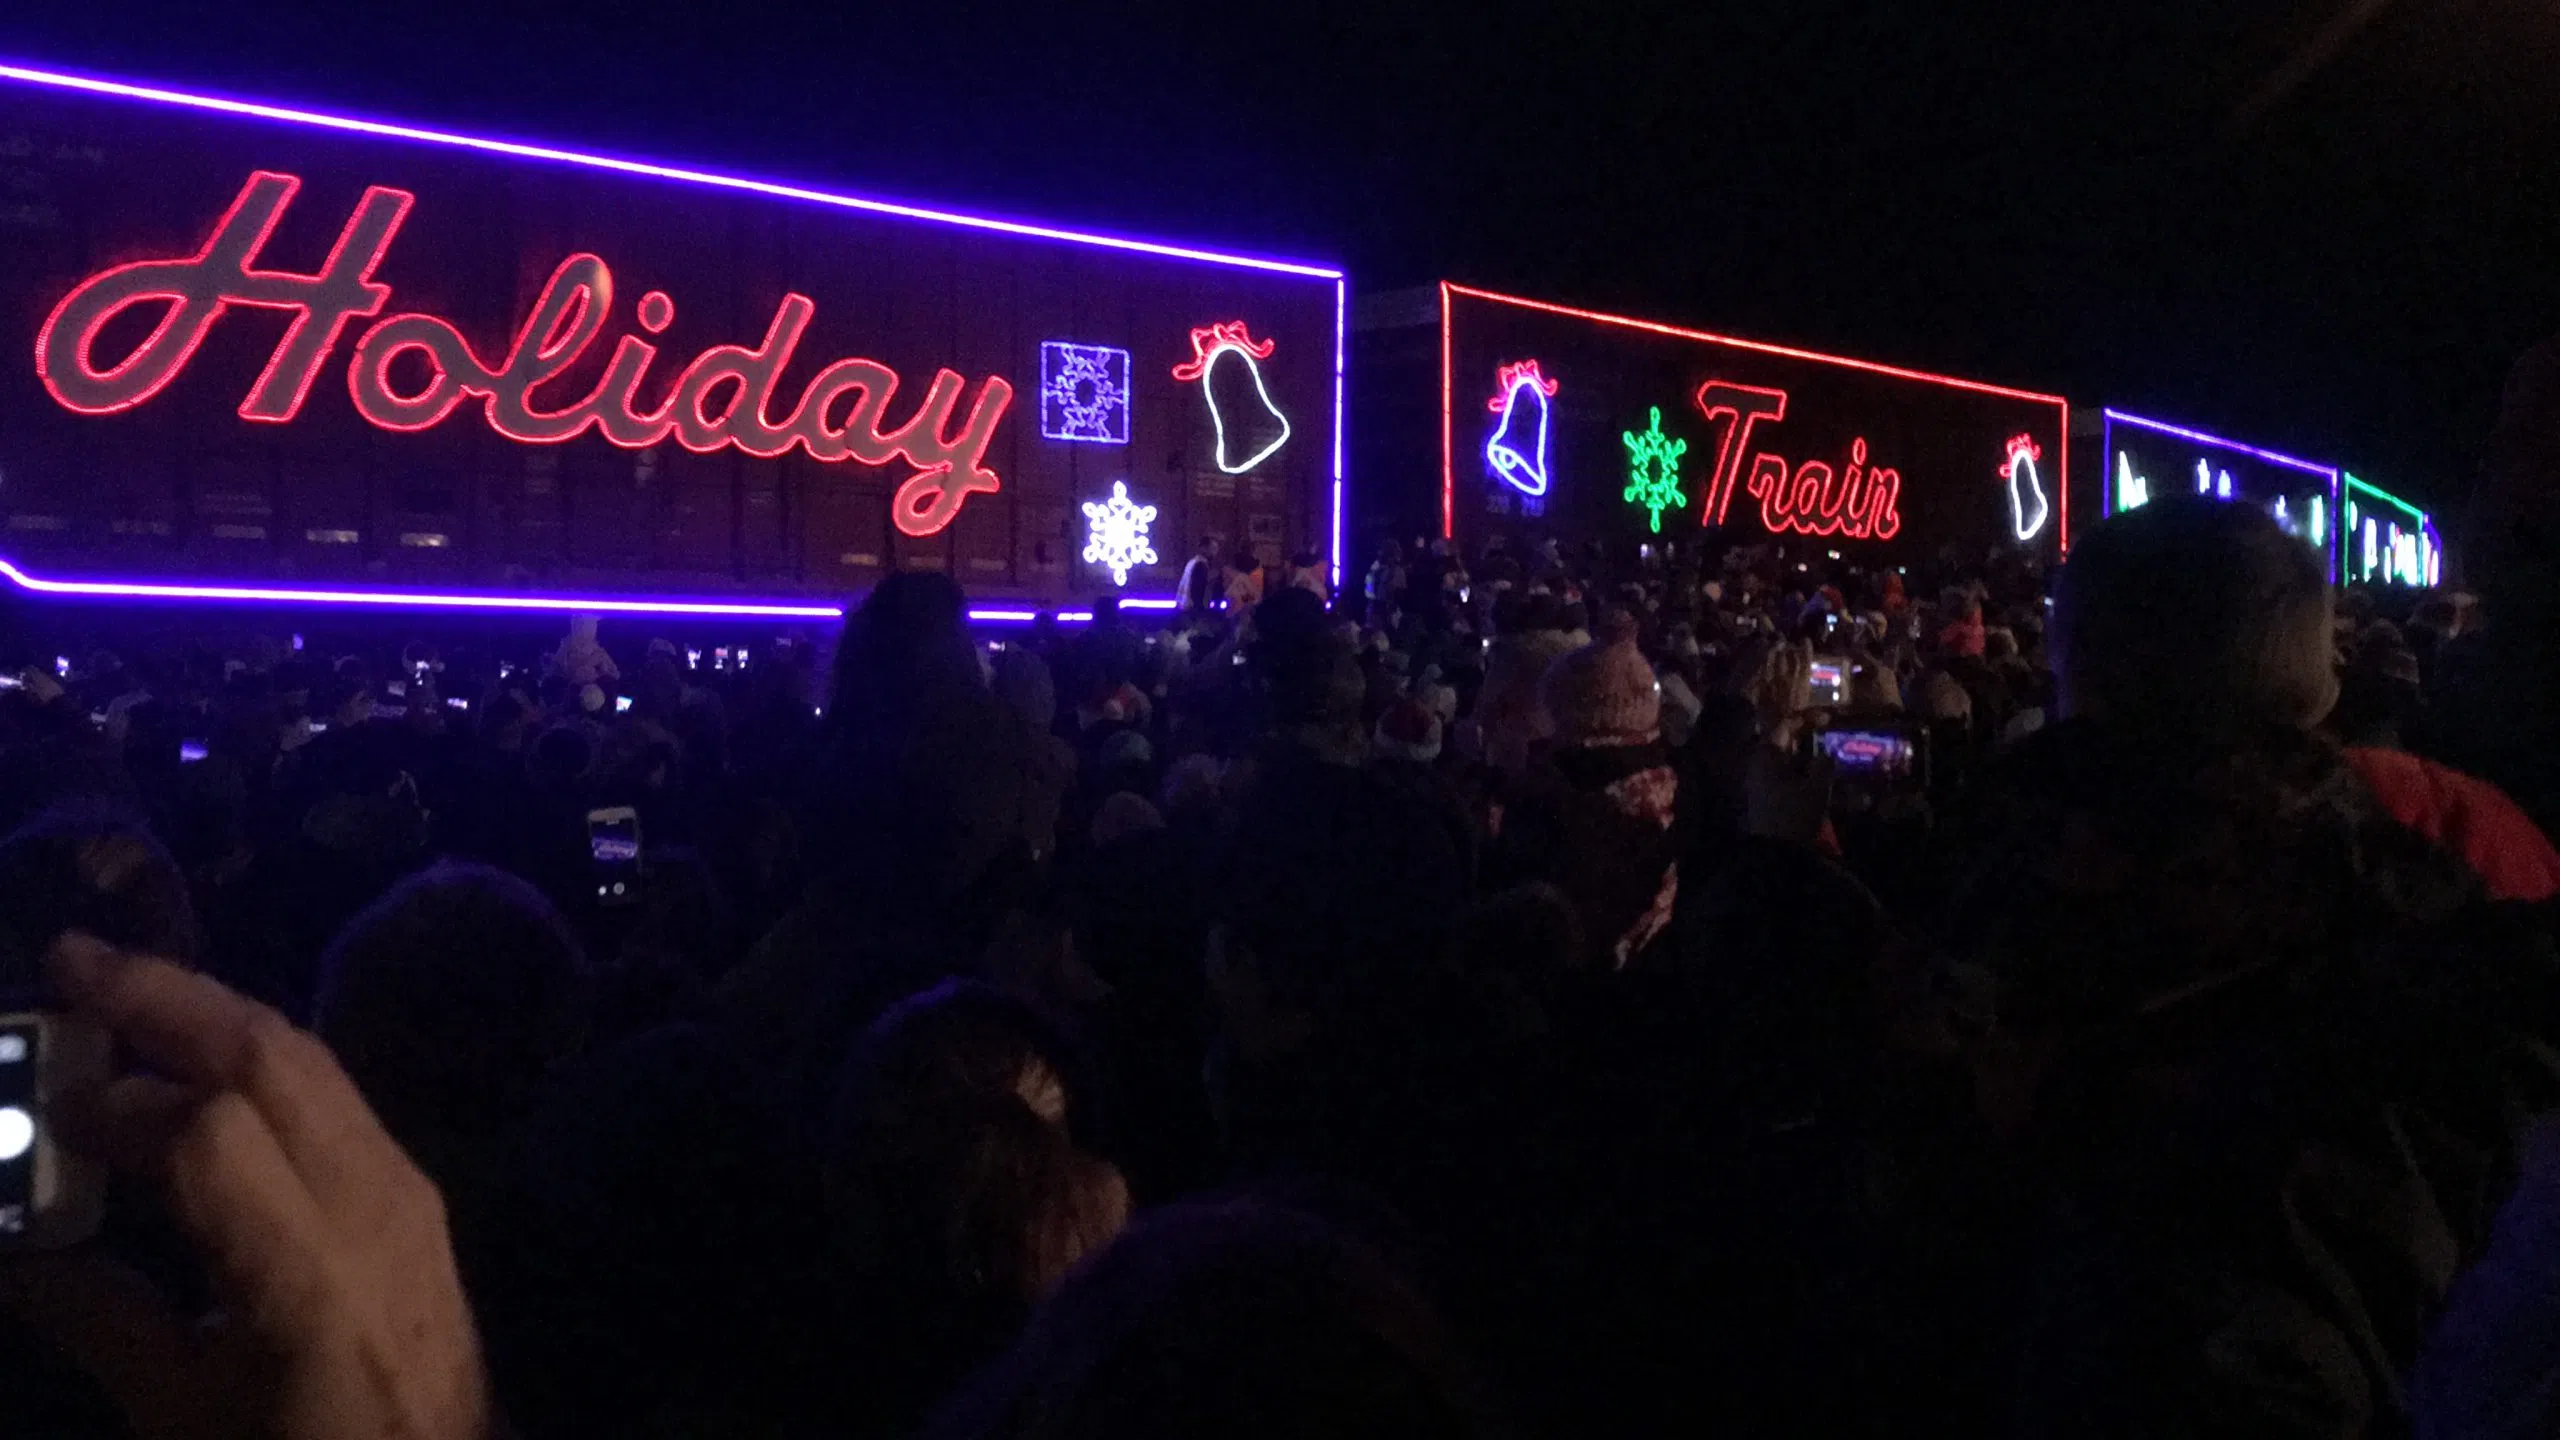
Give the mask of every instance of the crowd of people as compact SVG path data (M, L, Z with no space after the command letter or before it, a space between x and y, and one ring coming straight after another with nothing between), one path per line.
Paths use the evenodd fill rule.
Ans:
M2553 948L2552 597L2547 525L2512 516L2466 595L2332 595L2320 559L2249 508L2180 497L2106 520L2053 575L2014 555L1897 569L1780 547L1503 550L1387 544L1333 596L1313 555L1273 575L1204 541L1174 611L985 635L940 574L883 581L832 635L783 636L735 656L584 617L543 656L469 643L327 657L277 646L29 663L0 701L0 984L114 1032L126 1070L48 1120L118 1173L96 1241L0 1259L0 1428L10 1435L663 1436L2522 1435L2560 1423L2560 1132L2560 953Z

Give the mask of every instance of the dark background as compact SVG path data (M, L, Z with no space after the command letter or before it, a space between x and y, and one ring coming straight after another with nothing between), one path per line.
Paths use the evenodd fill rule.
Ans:
M1987 0L1636 4L1089 5L523 4L354 5L20 0L0 16L0 51L54 64L1067 220L1346 261L1363 290L1452 278L2050 389L2341 462L2404 495L2443 507L2465 493L2507 363L2560 324L2560 12L2542 0Z

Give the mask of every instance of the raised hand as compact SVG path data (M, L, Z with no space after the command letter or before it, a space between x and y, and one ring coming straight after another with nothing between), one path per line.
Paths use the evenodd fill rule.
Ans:
M0 1268L0 1297L102 1383L146 1440L262 1435L297 1440L486 1440L494 1428L486 1377L436 1189L390 1138L325 1046L278 1015L210 979L156 959L123 954L81 934L58 944L48 974L71 1009L110 1030L154 1074L125 1076L65 1103L65 1140L163 1188L173 1217L202 1253L223 1311L210 1331L193 1330L136 1279L91 1254L39 1257Z

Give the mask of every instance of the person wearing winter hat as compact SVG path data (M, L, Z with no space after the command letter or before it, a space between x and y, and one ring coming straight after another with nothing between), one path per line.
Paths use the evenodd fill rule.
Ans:
M580 612L572 615L569 634L549 658L548 670L579 686L620 679L619 667L597 638L599 618L596 614Z
M1428 765L1435 761L1441 752L1443 731L1440 718L1415 698L1403 698L1390 705L1381 716L1372 738L1373 758Z
M1135 835L1163 829L1166 823L1160 811L1147 798L1130 791L1122 790L1111 793L1098 808L1090 827L1092 844L1098 848Z
M1543 765L1523 785L1519 801L1505 810L1504 842L1514 882L1549 880L1575 902L1593 946L1592 963L1609 968L1625 968L1669 923L1678 888L1676 848L1671 832L1679 781L1661 736L1661 693L1652 669L1637 646L1635 620L1619 611L1603 618L1600 638L1553 661L1540 682L1542 707L1554 726L1554 744Z
M1551 733L1552 723L1540 700L1540 685L1547 668L1573 647L1561 629L1557 609L1550 600L1532 597L1505 616L1497 611L1498 632L1487 655L1484 675L1471 716L1479 735L1484 762L1514 775L1527 769L1532 748Z

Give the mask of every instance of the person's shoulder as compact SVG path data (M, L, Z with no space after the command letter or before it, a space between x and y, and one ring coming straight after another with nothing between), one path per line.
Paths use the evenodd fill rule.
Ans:
M2499 899L2542 901L2560 893L2560 853L2518 804L2492 783L2423 757L2374 747L2347 747L2346 761L2391 817L2464 857Z

